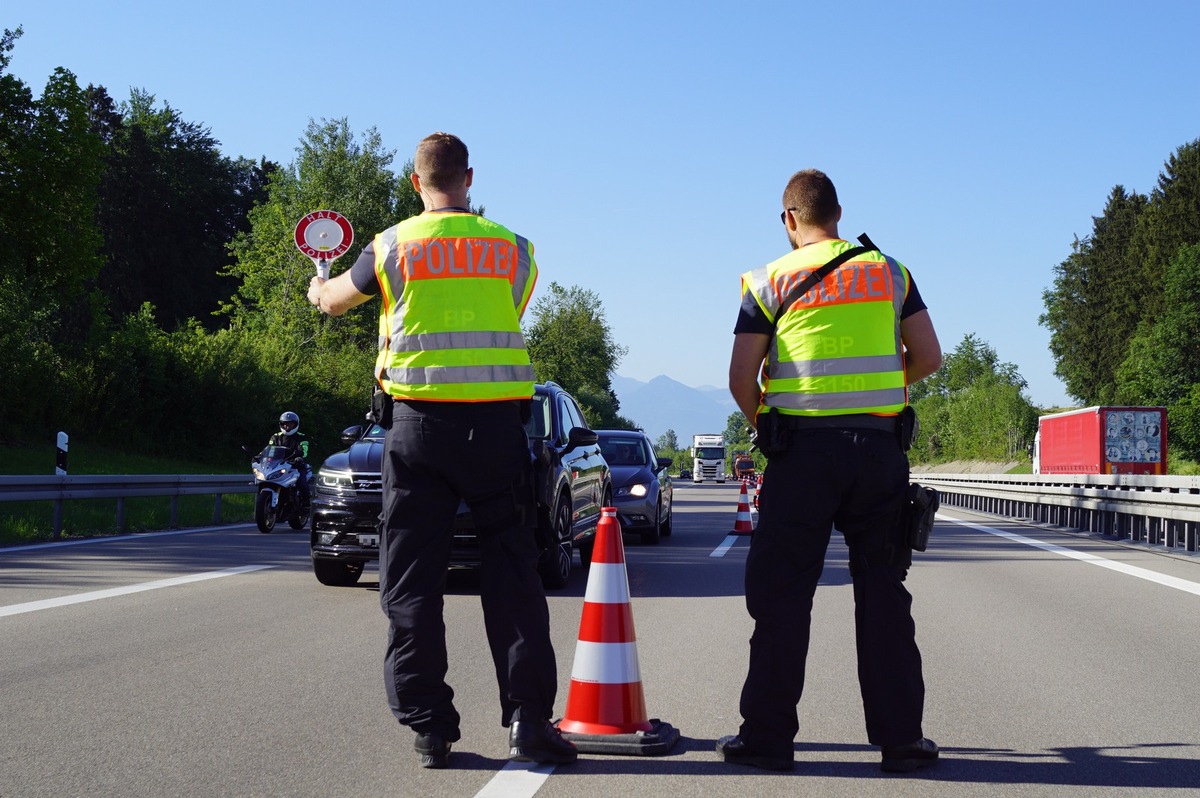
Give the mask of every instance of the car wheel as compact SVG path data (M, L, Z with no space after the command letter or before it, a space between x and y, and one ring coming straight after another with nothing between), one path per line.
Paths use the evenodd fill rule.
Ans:
M663 508L662 507L661 496L656 507L656 514L652 525L650 529L641 533L641 539L644 544L655 545L660 542L661 521Z
M566 499L560 498L553 519L550 540L555 541L542 555L539 565L539 571L544 587L557 590L567 585L572 565L572 553L570 505Z
M660 533L662 537L667 537L671 535L673 530L673 503L668 505L665 517L660 525Z
M274 527L276 522L276 512L271 503L271 492L268 490L262 490L257 494L255 504L255 521L261 533L270 533Z
M313 564L314 574L320 583L327 586L342 587L352 586L357 583L364 567L363 563L349 563L332 560L314 559Z

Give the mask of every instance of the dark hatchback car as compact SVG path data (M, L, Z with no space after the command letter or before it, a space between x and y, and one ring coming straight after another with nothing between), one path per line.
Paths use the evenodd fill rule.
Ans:
M536 384L530 421L526 424L537 495L537 536L542 552L538 567L544 584L552 589L566 585L571 572L573 551L578 549L581 565L589 565L601 506L612 506L613 492L609 468L602 455L596 433L589 428L574 398L556 383ZM380 540L379 520L382 504L381 464L385 430L376 424L346 428L341 437L348 448L328 457L318 472L313 493L311 533L311 554L315 576L323 585L344 586L356 584L366 563L377 560ZM473 520L464 503L460 508L455 525L450 567L471 568L479 566L479 555Z
M657 544L662 536L670 536L673 523L673 484L668 472L673 459L657 457L650 438L641 430L614 430L597 430L601 449L610 468L618 517L623 532L640 534L643 543Z

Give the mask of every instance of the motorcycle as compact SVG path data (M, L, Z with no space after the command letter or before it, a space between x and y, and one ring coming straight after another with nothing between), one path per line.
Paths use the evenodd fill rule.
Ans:
M257 487L254 518L261 533L270 533L278 521L286 521L292 529L298 530L307 527L310 514L310 501L302 497L299 488L300 479L305 478L303 470L287 458L289 451L286 447L267 445L262 451L252 457L252 469ZM244 445L243 450L250 452Z

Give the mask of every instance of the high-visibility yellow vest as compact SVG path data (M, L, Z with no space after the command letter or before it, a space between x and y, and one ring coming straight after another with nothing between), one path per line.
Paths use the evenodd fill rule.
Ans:
M376 375L384 391L396 398L437 401L499 401L532 397L535 378L519 322L531 296L537 275L532 243L498 224L470 213L426 213L406 220L374 237L375 269L382 296Z
M835 240L802 247L759 269L743 274L742 291L752 293L766 317L777 324L763 369L763 391L758 413L777 407L780 413L801 416L833 416L847 414L896 414L906 405L907 395L899 319L910 279L903 265L877 251L866 252L841 265L784 310L782 317L777 317L788 290L837 255L853 246L847 241Z

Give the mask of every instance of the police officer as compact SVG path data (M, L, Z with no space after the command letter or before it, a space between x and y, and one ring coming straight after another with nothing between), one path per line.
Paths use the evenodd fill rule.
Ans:
M742 277L742 298L729 370L730 391L748 420L756 425L758 443L769 459L760 497L760 514L747 557L745 583L747 610L755 622L740 708L743 720L738 735L720 738L716 746L724 761L775 770L791 770L809 639L811 607L834 524L848 543L855 608L858 672L869 742L882 748L882 770L903 772L934 763L939 750L922 732L924 687L909 594L902 583L912 556L899 521L910 474L899 427L907 401L907 386L934 373L941 365L941 351L928 312L907 269L869 244L799 295L803 278L854 246L837 235L841 212L833 182L819 170L804 170L792 176L783 194L783 219L793 252Z
M470 506L480 540L482 607L501 697L501 725L509 727L509 759L561 764L576 760L576 749L549 723L558 683L549 630L548 606L536 568L531 462L524 426L534 388L534 374L519 324L538 275L530 241L467 209L473 177L465 144L452 134L434 133L419 143L411 179L426 211L378 234L348 271L328 281L313 277L308 300L329 315L339 315L381 291L380 348L374 373L384 392L393 399L383 462L384 495L380 557L380 601L390 624L385 662L385 682L391 710L400 723L416 731L414 746L424 767L446 767L451 744L460 738L460 718L445 680L448 664L442 608L454 520L461 498Z
M309 449L309 442L305 434L300 431L300 418L295 412L286 411L279 417L279 431L271 436L267 445L283 447L289 450L287 459L295 465L300 472L298 486L301 499L304 504L308 504L310 497L311 470L306 460Z

